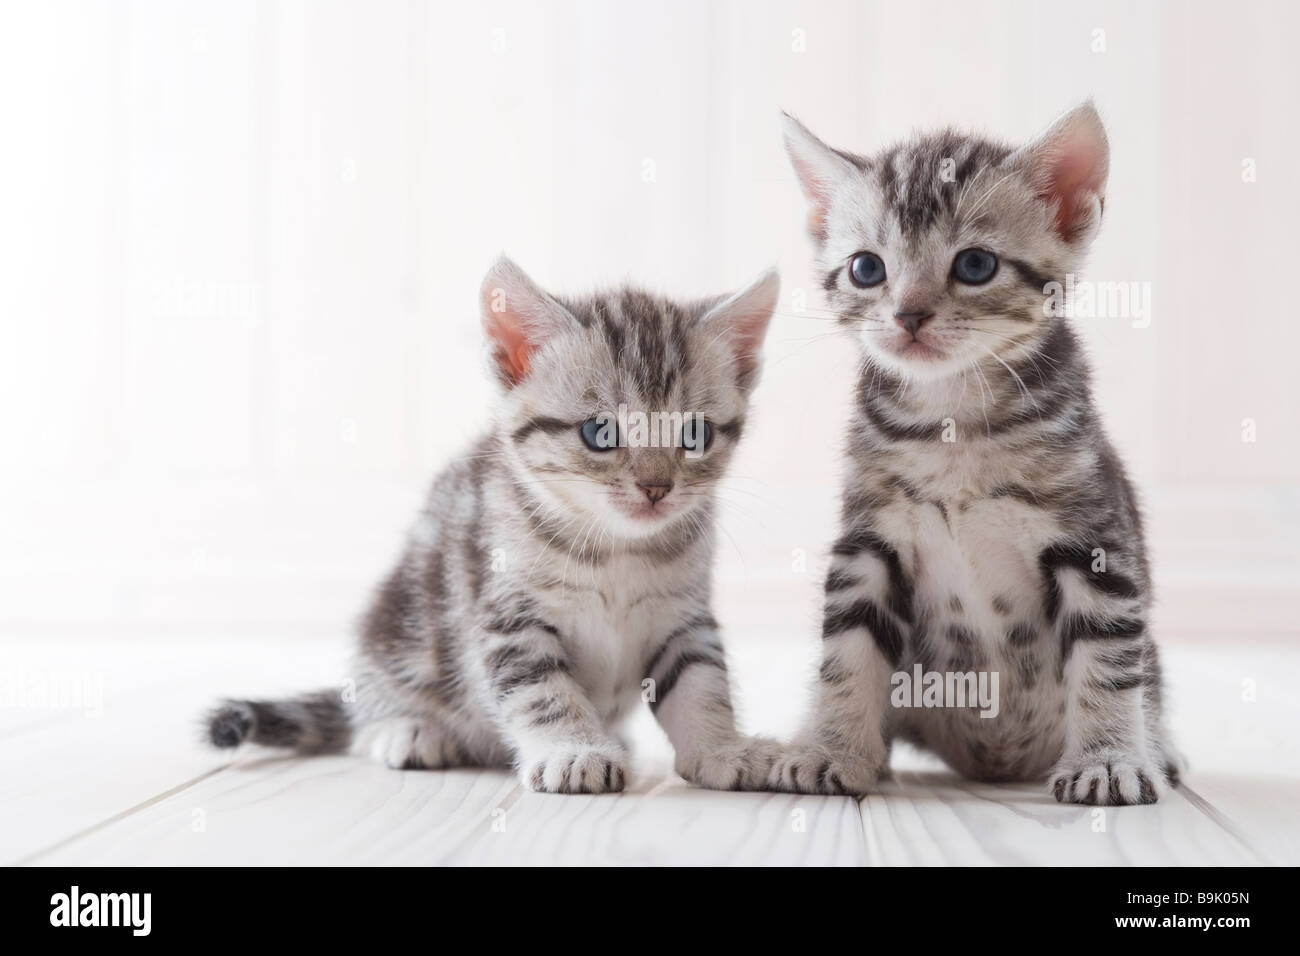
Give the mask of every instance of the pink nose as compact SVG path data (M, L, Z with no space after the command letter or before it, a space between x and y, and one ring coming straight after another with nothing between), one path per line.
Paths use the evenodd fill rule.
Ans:
M914 337L923 324L934 316L934 311L901 311L894 314L894 321Z
M659 483L653 483L637 482L637 486L642 489L648 499L652 504L660 501L671 491L673 484L669 479Z

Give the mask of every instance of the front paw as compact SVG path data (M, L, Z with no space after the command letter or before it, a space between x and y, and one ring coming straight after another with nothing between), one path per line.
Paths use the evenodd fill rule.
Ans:
M523 783L534 791L552 793L579 794L617 793L624 789L626 778L626 754L616 743L608 743L563 745L539 759L523 762L521 775Z
M741 737L730 743L713 746L702 752L688 755L678 754L675 768L677 773L689 782L705 788L723 790L755 790L763 788L773 763L781 753L780 745L776 741L759 737Z
M1155 803L1169 789L1165 773L1155 761L1135 754L1102 752L1067 757L1058 764L1051 777L1050 789L1058 802L1092 805L1127 805Z
M807 794L860 796L873 790L880 776L867 759L837 754L815 747L799 747L783 753L773 764L768 777L768 789Z

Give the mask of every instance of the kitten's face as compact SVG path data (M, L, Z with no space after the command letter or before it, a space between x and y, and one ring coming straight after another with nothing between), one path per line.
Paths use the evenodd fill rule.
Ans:
M958 375L985 362L1011 363L1031 352L1048 329L1046 284L1076 269L1099 220L1106 165L1105 134L1090 105L1068 114L1041 139L1020 150L989 141L948 132L918 139L865 158L829 149L793 120L787 121L787 145L812 206L810 225L817 251L817 263L829 303L841 322L855 331L870 361L907 379L932 380Z
M515 476L553 520L564 522L570 535L587 536L593 548L611 538L645 539L675 524L706 518L701 509L723 473L740 436L757 367L756 353L775 302L777 282L771 274L725 302L676 303L628 288L578 301L546 297L545 329L519 370L506 365L508 389L499 419L505 455Z

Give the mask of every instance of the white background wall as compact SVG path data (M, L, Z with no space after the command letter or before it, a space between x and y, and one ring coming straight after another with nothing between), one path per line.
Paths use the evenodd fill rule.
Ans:
M1087 95L1095 96L1112 138L1112 177L1092 278L1150 282L1154 309L1149 329L1112 319L1084 323L1106 417L1150 504L1167 613L1208 629L1249 617L1261 631L1294 631L1298 481L1296 359L1300 320L1290 288L1299 256L1297 3L859 2L478 3L475 2L6 2L0 9L0 428L0 632L285 629L340 632L388 561L431 474L481 426L490 387L481 365L474 297L484 267L503 248L545 285L570 291L628 276L682 295L722 290L777 262L786 281L754 424L738 466L719 571L742 597L784 581L799 601L784 621L800 629L815 617L815 564L828 543L853 353L817 316L799 199L779 143L778 109L792 110L830 142L865 152L919 125L955 123L1021 140ZM1244 418L1256 420L1258 441L1242 442ZM1210 586L1228 602L1194 602ZM797 571L796 548L810 555L811 570Z

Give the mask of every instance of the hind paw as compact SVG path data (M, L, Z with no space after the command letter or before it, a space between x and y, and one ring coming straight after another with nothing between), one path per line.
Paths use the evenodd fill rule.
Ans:
M439 728L430 722L411 718L392 718L368 725L359 731L352 746L352 752L368 757L393 769L438 769L449 765L444 746L445 739Z

